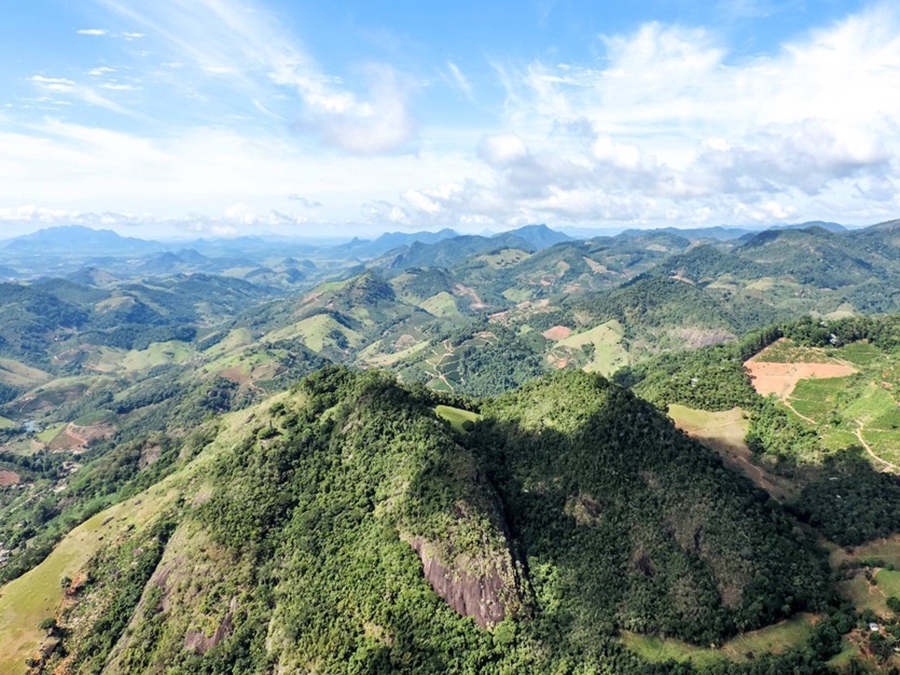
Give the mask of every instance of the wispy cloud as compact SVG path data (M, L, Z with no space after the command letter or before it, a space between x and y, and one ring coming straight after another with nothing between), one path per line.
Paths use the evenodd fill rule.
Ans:
M451 81L468 100L474 101L474 93L473 88L470 82L455 63L448 61L447 64L448 69L451 76Z
M288 196L288 199L292 201L297 202L305 208L310 209L316 209L321 207L322 205L321 201L312 200L306 197L296 193L295 193Z
M41 91L50 92L59 95L64 95L91 105L115 112L123 115L138 116L135 112L98 93L92 86L81 85L70 79L53 77L47 77L39 74L31 77L30 82Z
M93 28L89 29L80 29L76 32L81 35L92 36L105 36L109 35L109 31L102 29L98 29Z
M408 107L408 96L414 85L390 67L382 64L370 64L360 69L366 84L364 95L351 90L323 72L302 47L259 7L230 0L197 0L189 4L174 0L159 0L150 4L127 0L97 0L102 4L165 41L181 63L190 63L208 76L217 78L251 100L264 101L266 85L293 92L300 102L295 128L315 133L325 143L349 152L363 155L397 151L413 139L416 128Z
M107 83L100 85L100 89L105 89L111 91L138 91L142 88L135 85L130 84L116 83Z

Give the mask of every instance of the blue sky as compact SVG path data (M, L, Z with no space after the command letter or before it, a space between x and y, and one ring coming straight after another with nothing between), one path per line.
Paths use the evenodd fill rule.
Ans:
M269 232L307 236L453 227L461 231L498 230L534 222L581 227L741 225L820 219L863 225L900 216L900 12L893 3L739 0L701 3L678 0L622 4L557 0L476 2L220 0L32 0L22 3L0 3L0 238L58 224L82 223L140 236L236 235Z

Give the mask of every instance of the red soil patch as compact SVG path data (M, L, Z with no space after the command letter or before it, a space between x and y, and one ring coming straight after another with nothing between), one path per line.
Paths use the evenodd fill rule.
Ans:
M11 471L5 470L0 470L0 487L8 487L20 483L21 477L16 473Z
M99 423L88 426L80 426L70 422L65 429L50 444L50 449L55 451L86 449L90 443L96 440L107 438L113 435L116 427L106 423Z
M240 385L246 384L250 382L251 378L250 374L244 371L242 367L240 365L222 370L219 374L219 376Z
M543 332L542 334L547 340L558 341L564 339L570 336L572 332L570 328L563 326L555 326Z
M744 364L750 374L753 385L757 392L763 396L774 394L783 399L787 399L790 395L798 382L803 379L819 378L820 379L845 377L858 372L848 364L832 363L776 363L755 361L751 359Z

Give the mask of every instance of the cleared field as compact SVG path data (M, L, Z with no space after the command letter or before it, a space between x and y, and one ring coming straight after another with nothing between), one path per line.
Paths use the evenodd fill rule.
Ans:
M563 340L571 336L573 330L565 326L554 326L542 333L543 337L552 341L558 341Z
M504 249L496 253L481 255L476 259L486 262L492 269L500 269L517 264L531 257L531 254L523 250L517 249Z
M879 615L888 615L889 611L886 604L886 597L877 585L869 583L864 574L859 574L850 579L838 582L837 587L840 594L849 601L860 611L869 609Z
M887 597L896 597L900 598L900 571L884 569L880 569L875 576L876 583L880 591Z
M585 365L584 370L591 372L596 372L607 376L629 363L628 351L622 346L624 330L618 321L612 320L582 333L573 334L558 341L556 345L554 356L565 360L565 355L560 349L580 350L589 345L593 346L593 354L591 360Z
M183 363L194 355L192 348L186 343L174 341L159 343L153 343L146 350L129 352L121 361L121 366L127 371L136 371L148 369L160 365L175 363Z
M210 356L220 356L255 343L252 331L248 328L240 328L231 331L220 341L203 352Z
M433 315L438 317L455 316L460 314L457 306L456 299L448 291L443 291L430 297L419 304L421 308Z
M866 366L871 364L879 359L883 356L882 352L876 347L866 342L855 342L840 348L838 351L840 358L859 366Z
M760 362L787 363L816 363L827 364L840 363L841 359L834 349L800 346L787 339L782 338L763 350L750 360Z
M38 439L47 444L51 443L65 430L67 425L65 423L48 428L37 435Z
M680 662L689 662L701 667L724 661L743 662L748 661L748 655L779 654L808 640L812 632L813 616L808 614L800 614L790 619L763 629L742 634L737 636L719 648L705 648L674 640L623 632L622 639L625 646L650 662L663 662L671 659Z
M892 564L900 569L900 535L894 535L890 537L879 540L848 550L839 547L832 551L829 558L830 565L836 568L844 561L868 560L881 559L886 565Z
M6 429L15 427L17 425L14 421L0 415L0 429Z
M265 341L270 342L286 339L299 338L311 349L316 352L321 352L327 344L334 342L332 336L340 335L350 345L356 347L365 340L362 335L340 323L328 314L318 314L266 336Z
M123 369L122 363L129 352L125 350L108 347L103 346L92 350L89 358L85 366L98 372L109 373L119 371Z
M472 412L445 405L439 405L434 408L434 412L440 417L448 421L453 429L460 432L465 432L464 423L468 421L474 422L482 418L481 416Z
M15 406L17 411L26 414L53 409L65 403L76 400L81 397L90 389L92 385L96 387L105 384L105 379L95 376L93 377L75 377L59 378L37 388L16 399Z
M16 473L11 471L5 470L0 470L0 487L6 487L17 484L21 481L21 477Z
M848 364L837 363L795 362L777 362L759 361L754 358L744 364L749 372L755 390L762 396L773 394L782 399L790 397L797 384L802 380L813 378L825 379L846 377L858 371Z
M0 382L16 387L29 388L34 387L52 380L52 375L40 370L26 365L18 361L10 359L0 358Z
M754 462L752 453L744 441L749 428L749 419L747 413L738 407L728 411L710 412L693 409L680 405L671 405L668 410L668 414L678 428L718 453L727 464L747 476L753 483L767 492L774 498L781 501L787 500L796 495L797 489L791 482L768 471L763 467Z
M373 353L369 355L364 352L360 354L360 359L365 361L367 364L378 367L388 367L409 356L415 355L429 346L429 342L424 340L415 345L404 350L393 353Z
M528 301L533 297L533 291L527 288L511 288L504 291L501 295L506 299L515 303L520 303Z

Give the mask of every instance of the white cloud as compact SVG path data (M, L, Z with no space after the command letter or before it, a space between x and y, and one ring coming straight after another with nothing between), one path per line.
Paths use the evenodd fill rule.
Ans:
M504 167L528 157L528 150L521 138L514 134L498 134L484 138L478 148L479 154L487 163L495 167Z
M479 164L459 154L436 154L423 151L417 154L370 156L340 155L323 162L321 156L298 152L296 146L282 137L252 136L216 127L192 129L160 139L90 127L50 118L15 132L0 128L0 182L4 187L0 208L15 208L30 204L64 211L154 214L143 222L165 229L184 219L184 213L203 212L205 218L223 222L227 208L242 203L257 218L241 217L230 224L240 227L251 220L261 228L309 228L305 221L313 211L330 233L342 228L335 224L359 221L362 206L397 192L399 184L414 189L443 184L446 174L487 176ZM240 216L233 209L228 216Z
M369 155L393 151L400 148L413 138L416 128L407 105L407 97L410 86L389 66L370 65L366 69L369 88L367 100L361 103L354 95L332 94L322 97L319 93L307 99L312 127L317 129L326 143L356 154Z
M298 203L305 208L310 209L317 209L322 207L322 202L310 199L294 192L293 194L288 195L288 199Z
M261 99L267 83L294 93L299 99L296 129L314 132L326 144L354 154L368 155L395 151L404 147L415 136L416 128L408 107L408 96L414 85L390 67L382 64L370 64L360 69L366 89L364 96L339 83L338 79L324 73L302 47L259 7L234 0L197 0L188 4L177 0L158 0L149 4L132 0L97 0L102 4L164 40L177 56L179 63L189 63L208 76L218 77L252 101Z
M95 0L141 30L155 65L115 69L104 64L80 76L42 73L29 78L38 95L22 104L46 111L56 104L84 103L134 115L120 104L120 92L146 90L146 95L129 95L129 106L148 99L161 84L184 95L184 126L169 125L158 139L144 137L163 126L126 135L52 119L0 129L0 183L21 202L0 199L1 208L80 209L82 214L145 211L175 223L179 213L202 211L198 227L299 227L312 208L327 223L355 221L480 229L545 220L561 224L619 220L633 224L755 222L803 217L861 223L889 219L900 209L900 21L900 11L885 3L797 37L768 54L734 55L723 36L710 29L649 23L629 34L600 36L595 45L602 57L583 63L541 60L493 63L504 97L501 108L487 109L488 86L443 57L436 67L441 77L470 99L484 91L476 120L447 129L426 125L420 130L410 110L420 84L394 66L358 63L339 76L326 71L260 5L238 0L154 0ZM764 10L762 4L742 2L741 12ZM81 119L77 107L67 111L67 119Z
M451 81L468 100L474 101L474 93L473 88L469 80L462 72L456 64L449 60L447 64L451 77Z
M77 100L124 115L137 116L134 112L104 96L98 93L92 86L81 85L70 79L64 78L48 77L41 75L35 75L28 79L41 91L64 95L66 95Z
M100 88L112 91L139 91L141 88L135 85L130 84L116 83L106 83L101 85L100 84Z
M81 29L76 32L81 35L94 36L105 36L110 35L108 31L104 29Z
M621 219L642 223L678 219L687 222L774 221L834 208L862 221L893 216L900 175L900 87L900 11L884 3L786 43L774 54L734 58L720 38L709 30L649 23L629 35L603 36L606 57L601 67L536 61L524 68L493 64L506 93L503 131L486 136L476 150L494 176L448 199L431 196L419 203L404 192L401 199L409 219L441 219L448 225L461 218L496 218L497 225L520 220L524 214L573 221Z

